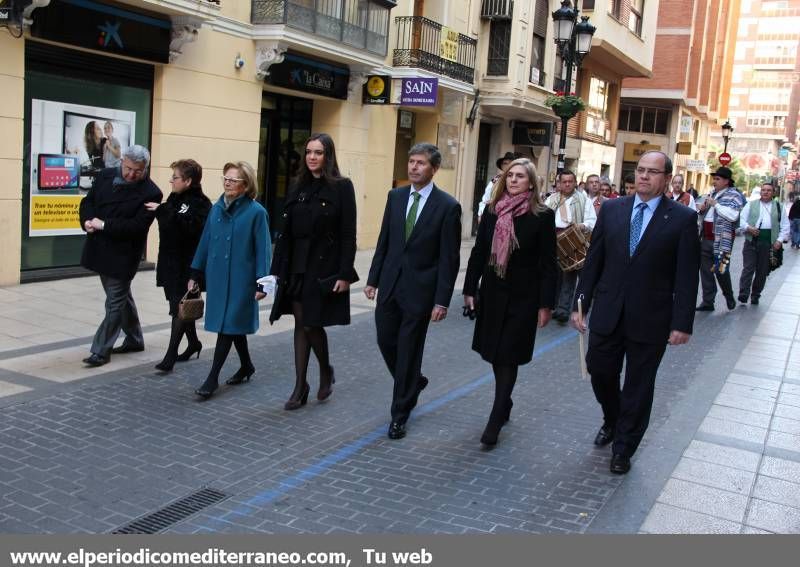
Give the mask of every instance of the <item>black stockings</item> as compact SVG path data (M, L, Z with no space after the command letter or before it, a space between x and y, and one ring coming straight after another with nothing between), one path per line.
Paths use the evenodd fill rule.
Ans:
M248 369L253 367L249 352L246 335L233 335L219 333L217 339L212 366L208 376L203 386L203 389L214 389L218 386L219 374L227 358L232 345L234 346L240 359L242 369Z
M509 419L511 408L513 404L511 397L518 373L518 366L514 365L499 365L493 364L493 370L495 378L495 396L493 405L487 425L481 440L485 444L492 445L496 444L498 435L503 425Z
M323 327L308 327L304 325L302 303L293 300L292 309L295 320L294 335L295 366L296 372L296 383L291 399L300 399L307 387L307 371L310 359L310 354L312 349L320 365L320 391L323 387L330 388L332 373L329 361L329 355L327 335Z

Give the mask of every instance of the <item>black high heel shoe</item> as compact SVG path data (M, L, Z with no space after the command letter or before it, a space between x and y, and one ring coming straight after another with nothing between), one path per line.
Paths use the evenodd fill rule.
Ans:
M164 373L168 373L172 371L177 358L178 357L174 354L167 353L164 358L161 362L155 365L156 369Z
M323 387L322 380L320 383L320 387L318 391L317 396L318 401L324 401L329 398L332 393L333 389L333 384L335 384L335 377L334 368L331 366L329 366L330 376L330 380L326 387Z
M247 368L242 367L232 376L226 380L226 384L231 385L238 385L244 382L248 382L252 376L255 372L255 369L252 365Z
M308 383L305 383L304 390L303 388L302 394L299 399L295 399L291 398L284 404L284 409L289 411L298 409L307 404L310 387Z
M201 387L195 390L195 394L199 396L205 400L208 400L214 393L218 387L218 383L209 384L207 380Z
M193 345L190 344L185 351L176 357L176 362L184 362L189 360L192 356L196 354L198 359L202 348L202 343L198 342Z

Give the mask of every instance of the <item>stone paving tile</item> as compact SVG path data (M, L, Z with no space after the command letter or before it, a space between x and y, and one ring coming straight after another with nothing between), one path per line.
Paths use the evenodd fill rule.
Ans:
M764 530L750 526L744 526L741 533L748 535L768 535L774 533Z
M727 379L727 382L741 385L755 387L773 391L777 391L781 386L780 380L776 379L759 378L736 373L731 373Z
M771 431L767 439L767 446L791 451L800 453L800 435L794 435L775 431Z
M714 401L715 404L730 407L763 413L768 415L772 414L775 404L773 401L760 400L742 396L720 393Z
M773 391L751 386L747 386L728 382L723 387L720 393L726 395L739 396L763 401L774 402L778 397L778 393Z
M767 435L767 429L732 421L708 416L702 423L699 429L700 432L727 437L757 444L763 443Z
M797 482L800 478L794 478L795 482L790 482L772 477L758 475L753 493L753 497L763 500L777 503L796 508L800 508L800 486Z
M641 532L653 534L739 534L741 527L739 523L661 503L656 503L653 507L641 528Z
M798 395L781 392L778 398L778 403L789 405L796 407L800 407L800 395Z
M800 435L800 421L781 417L774 417L771 423L771 430L794 435Z
M671 475L675 478L741 494L748 495L755 479L755 473L721 465L717 465L689 458L682 458Z
M793 482L800 480L800 462L791 461L773 457L765 456L762 463L759 471L759 475L767 476L781 479Z
M743 520L747 504L748 498L738 494L698 484L676 479L669 479L657 501L676 507L703 513L713 511L714 516L739 523Z
M776 407L774 415L777 417L781 417L796 420L800 420L800 407L795 406L791 406L784 404L778 403Z
M771 422L771 417L766 414L713 404L708 413L708 416L722 420L730 421L754 426L765 429L769 427Z
M758 499L753 499L745 523L749 526L769 531L774 533L791 534L796 534L800 533L800 509Z

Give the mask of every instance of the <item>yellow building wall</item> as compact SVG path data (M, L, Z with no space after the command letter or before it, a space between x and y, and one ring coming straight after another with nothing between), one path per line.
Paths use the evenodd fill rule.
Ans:
M214 202L222 192L219 179L225 162L243 160L257 167L261 105L262 82L255 77L255 47L252 41L203 28L197 41L183 45L183 52L174 63L156 67L153 95L152 159L151 176L167 197L170 190L169 179L172 173L169 164L181 158L195 158L203 167L203 190ZM157 228L153 226L148 241L147 259L154 260L157 256ZM236 70L233 63L238 53L247 61L243 69Z
M0 53L2 57L0 68L0 130L3 134L0 138L0 232L3 236L3 253L0 265L0 285L13 285L19 283L21 256L21 235L23 124L24 110L24 42L5 33L0 33Z

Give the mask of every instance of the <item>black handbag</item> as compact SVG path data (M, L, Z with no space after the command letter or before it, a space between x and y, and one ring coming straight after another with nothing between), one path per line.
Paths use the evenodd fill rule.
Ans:
M769 260L770 264L770 272L775 270L782 266L783 262L783 247L776 249L772 246L770 249L770 256Z

